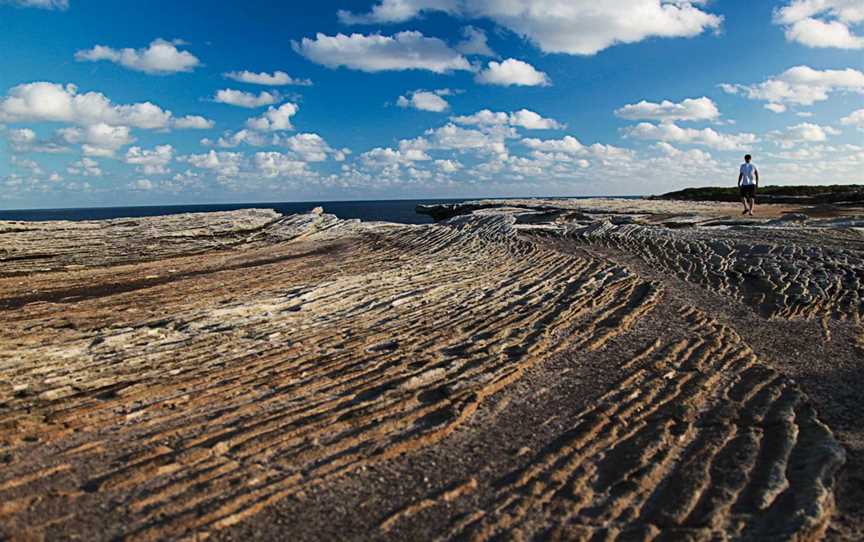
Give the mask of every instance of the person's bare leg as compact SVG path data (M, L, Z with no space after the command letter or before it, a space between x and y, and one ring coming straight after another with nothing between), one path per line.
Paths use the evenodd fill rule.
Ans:
M750 216L753 216L753 210L755 202L755 198L748 198L748 211Z
M744 210L741 215L745 215L749 212L748 203L748 198L742 196L741 200L744 206Z

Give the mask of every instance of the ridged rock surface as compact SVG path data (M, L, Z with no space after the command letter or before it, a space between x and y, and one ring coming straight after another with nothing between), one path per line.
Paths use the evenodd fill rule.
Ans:
M855 534L857 515L838 512L837 475L846 454L804 390L778 365L763 359L734 320L686 288L704 289L762 321L810 321L850 348L859 348L862 289L861 235L850 226L821 244L810 230L758 224L741 234L704 217L645 209L624 213L610 206L554 209L543 206L480 207L440 224L419 226L343 221L319 211L286 217L264 210L77 223L0 223L0 539L162 540L167 539L538 539L631 540L814 539L827 532Z

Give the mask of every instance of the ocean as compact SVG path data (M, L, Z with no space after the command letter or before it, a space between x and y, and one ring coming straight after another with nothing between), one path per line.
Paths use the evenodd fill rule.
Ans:
M55 220L66 220L75 221L154 216L158 216L183 213L225 211L253 208L271 208L283 214L304 213L320 205L327 212L344 219L360 219L366 221L384 221L411 224L433 223L430 217L416 213L415 209L418 204L453 203L466 200L462 199L423 199L417 200L332 201L316 202L282 202L230 204L180 205L50 209L22 210L0 210L0 220L42 221Z

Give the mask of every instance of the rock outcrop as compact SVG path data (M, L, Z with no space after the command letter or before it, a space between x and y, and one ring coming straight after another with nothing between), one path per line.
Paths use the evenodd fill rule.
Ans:
M0 525L0 537L154 540L203 537L369 538L380 538L749 539L808 539L826 532L836 508L835 476L846 455L798 383L761 358L737 329L653 278L613 258L617 250L659 271L777 319L826 319L855 326L861 315L861 253L856 230L846 228L823 244L811 243L806 232L775 232L776 224L746 234L716 225L717 217L673 216L609 201L601 207L511 205L502 211L484 205L441 224L414 226L341 220L322 211L286 217L262 210L83 223L0 223ZM298 502L306 520L284 525L278 517ZM758 289L741 285L758 276ZM366 481L373 470L382 484Z

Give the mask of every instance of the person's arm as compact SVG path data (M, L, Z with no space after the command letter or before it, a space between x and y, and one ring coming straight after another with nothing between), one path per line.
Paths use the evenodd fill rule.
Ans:
M758 169L754 167L754 171L755 179L756 183L755 184L757 188L759 184L759 174Z
M744 173L743 175L743 170L739 170L739 175L737 183L739 188L740 188L743 179Z

